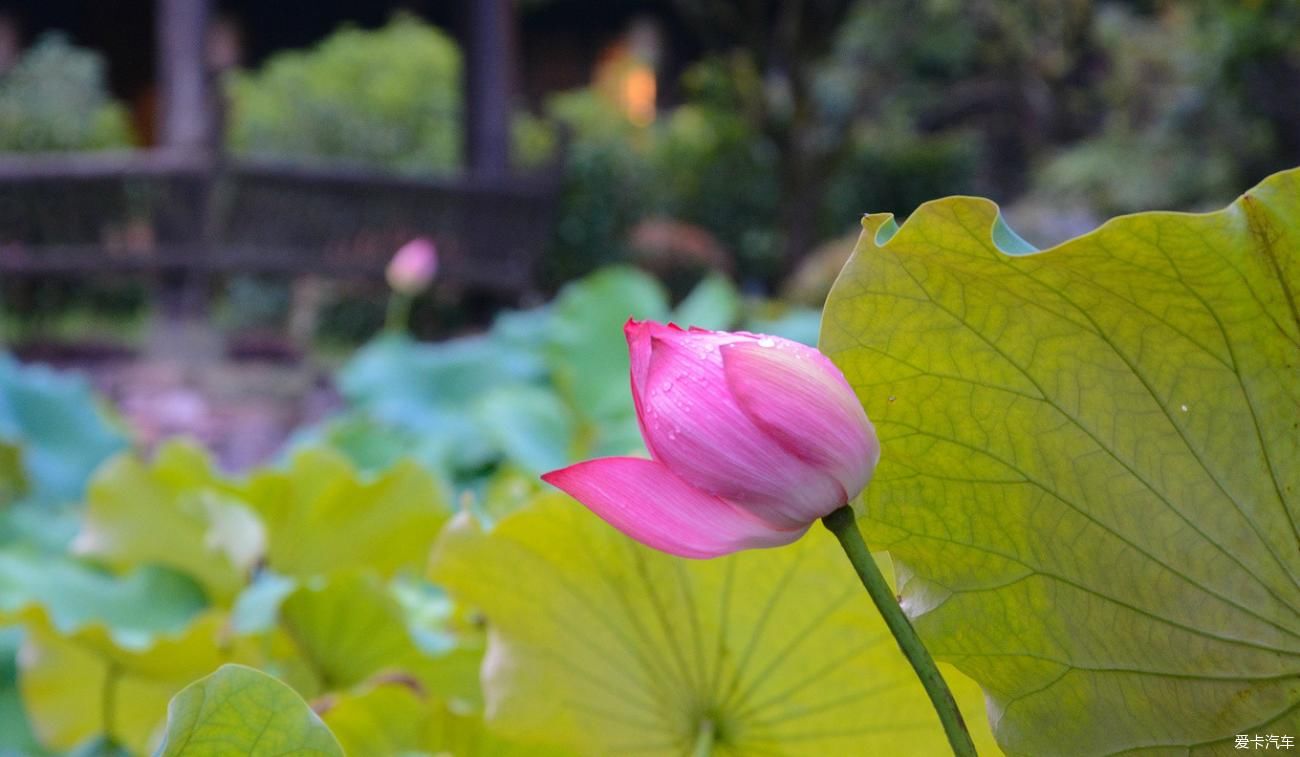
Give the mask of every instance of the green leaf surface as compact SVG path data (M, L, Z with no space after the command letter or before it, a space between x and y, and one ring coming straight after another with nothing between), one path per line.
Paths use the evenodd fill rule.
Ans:
M706 747L714 754L940 754L946 742L925 694L830 534L819 528L789 548L748 552L710 561L684 561L636 545L567 497L548 493L503 519L487 534L467 515L458 516L443 534L433 559L432 573L458 600L481 609L489 623L489 646L483 668L486 720L491 731L522 742L541 742L587 754L681 755ZM977 686L949 670L977 740L994 753Z
M343 751L334 737L305 701L288 686L265 673L239 665L224 665L214 673L186 687L170 702L165 740L157 754L161 757L224 757L236 755L251 757L343 757Z
M25 493L44 502L57 503L79 499L92 472L101 462L125 446L125 438L104 419L86 381L75 375L56 372L42 366L23 366L7 356L0 354L0 442L21 446Z
M23 461L23 449L19 444L0 440L0 507L7 507L25 496L29 490L29 484Z
M348 689L382 673L418 674L430 663L412 640L399 604L385 593L383 585L371 575L346 574L298 588L283 601L280 610L281 623L316 679L317 690L328 691Z
M478 715L457 712L415 687L399 682L385 682L352 694L342 695L330 702L322 717L350 757L390 757L394 755L454 755L458 757L557 757L567 752L507 741L488 732Z
M545 356L556 388L583 421L595 432L590 447L597 454L624 454L641 446L636 430L634 408L628 388L628 355L622 325L630 318L665 320L668 316L667 294L659 283L647 274L631 268L614 267L605 269L565 287L551 308L551 328L547 338Z
M24 755L31 756L42 754L25 712L18 686L17 653L22 640L22 629L18 627L0 628L0 755Z
M120 646L111 630L102 624L86 625L70 633L62 633L40 614L27 617L25 641L19 655L21 695L34 732L45 747L65 751L96 737L105 736L136 753L147 753L155 743L166 715L167 701L187 684L244 652L221 642L224 618L216 613L203 614L178 635L157 636L147 648Z
M774 306L768 305L751 316L744 325L744 330L781 337L812 346L816 346L818 339L822 312L813 309L794 306Z
M983 685L1002 748L1013 754L1228 753L1237 734L1300 733L1300 329L1300 171L1277 174L1221 212L1207 214L1147 213L1115 219L1091 233L1035 255L1001 224L995 204L975 198L951 198L924 205L896 230L888 215L867 216L858 248L836 283L825 309L821 343L855 388L882 439L883 457L865 497L864 527L874 548L888 548L900 569L903 603L936 657L952 662Z
M522 385L497 388L487 393L476 402L476 416L491 438L507 459L536 475L565 466L572 458L571 451L575 443L576 425L571 411L554 391L541 387Z
M449 514L442 486L426 469L410 461L400 463L376 476L363 476L338 452L322 449L301 451L282 469L265 469L244 480L222 478L202 449L175 442L160 449L152 463L146 464L130 455L109 462L92 483L84 523L73 545L78 552L123 570L150 563L160 564L194 577L217 604L229 604L243 589L261 562L287 577L305 577L364 568L389 576L403 570L420 571L436 535Z
M85 519L72 547L77 553L97 558L116 568L125 569L151 563L161 564L194 577L217 603L228 601L240 590L265 550L266 530L233 483L222 480L205 453L195 446L175 442L161 448L150 465L131 455L118 456L104 466L90 484Z
M283 470L265 470L249 478L241 494L265 524L267 535L267 564L285 576L302 577L366 568L388 577L404 569L414 571L422 569L432 543L450 513L441 483L424 468L410 461L402 462L374 477L364 477L341 454L320 449L300 451Z
M491 460L496 450L472 414L473 401L493 387L531 382L539 377L540 366L534 354L502 348L491 336L477 336L433 344L421 344L404 337L384 337L365 346L337 377L340 389L352 406L396 427L426 433L436 428L435 436L441 443L435 455L445 465L453 469L475 468Z
M730 279L722 274L712 273L701 280L678 305L670 318L682 328L693 326L716 330L725 330L733 328L739 319L742 304L739 292Z
M183 630L206 603L202 590L187 576L156 566L146 566L120 578L64 558L9 551L0 553L0 621L17 619L38 605L60 632L70 633L90 623L104 623L109 627L116 642L124 646L146 646L155 633L174 634Z
M326 446L341 453L363 473L374 473L382 471L405 459L411 459L433 471L445 469L446 445L431 434L418 434L411 428L382 420L361 410L354 410L337 415L318 425L299 430L291 438L287 446L294 453L313 447Z

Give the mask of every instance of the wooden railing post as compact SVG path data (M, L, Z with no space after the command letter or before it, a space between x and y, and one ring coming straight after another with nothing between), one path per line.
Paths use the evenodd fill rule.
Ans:
M468 5L468 31L465 41L466 54L464 64L466 83L465 133L468 168L473 174L491 178L501 178L510 172L510 121L515 75L515 12L512 0L476 0Z
M210 280L206 272L216 249L209 209L212 192L218 176L220 140L215 82L208 63L207 47L212 0L155 0L158 150L195 161L202 167L197 181L177 191L194 194L182 203L193 211L156 230L183 257L166 262L157 292L162 313L152 346L155 352L192 361L210 358L219 349L215 335L207 321Z
M213 149L216 123L212 86L206 59L207 31L210 18L210 0L156 0L156 61L158 91L157 130L161 147L181 151L205 151Z

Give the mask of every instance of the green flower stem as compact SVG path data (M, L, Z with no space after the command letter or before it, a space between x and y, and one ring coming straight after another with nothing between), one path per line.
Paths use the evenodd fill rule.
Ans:
M697 733L697 738L692 751L692 757L711 757L713 750L715 739L715 729L712 720L706 719L700 723Z
M835 535L904 654L918 676L938 715L954 754L958 757L976 757L977 753L954 697L931 656L895 598L894 594L872 557L857 527L855 515L850 507L843 506L823 518L823 524Z
M385 331L393 333L406 333L409 329L410 314L413 302L413 296L394 291L390 295L388 302L384 327Z

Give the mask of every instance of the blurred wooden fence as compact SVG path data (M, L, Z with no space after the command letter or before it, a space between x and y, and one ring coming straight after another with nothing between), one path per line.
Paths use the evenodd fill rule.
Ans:
M378 277L395 249L414 236L428 236L438 243L442 280L512 295L532 287L537 262L549 233L558 186L553 174L530 176L474 172L456 178L413 178L367 170L319 168L245 160L207 158L203 155L162 149L127 153L0 157L0 276L67 274L85 276L117 271L208 273L238 272L339 277Z

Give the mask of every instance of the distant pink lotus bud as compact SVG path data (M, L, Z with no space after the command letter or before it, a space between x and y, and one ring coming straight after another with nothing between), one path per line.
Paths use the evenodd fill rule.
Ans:
M396 292L407 295L414 295L427 288L432 282L437 271L438 263L437 251L433 242L426 238L415 238L403 245L395 254L386 269L386 278L391 288Z
M842 373L818 350L779 337L681 328L631 320L624 328L630 348L631 386L642 435L652 459L617 457L591 460L543 475L543 479L570 494L626 535L658 550L685 557L708 558L748 548L784 545L797 540L813 522L846 504L866 487L879 457L879 444L873 427Z

